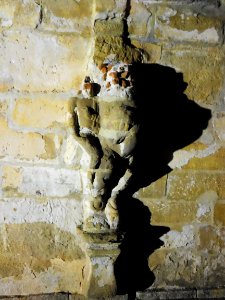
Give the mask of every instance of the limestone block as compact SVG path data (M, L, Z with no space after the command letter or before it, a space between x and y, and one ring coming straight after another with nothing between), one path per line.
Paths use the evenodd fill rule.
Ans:
M163 225L167 226L169 224L187 224L193 222L196 218L197 209L197 205L194 203L189 202L185 201L174 202L166 200L167 199L155 200L151 200L146 199L142 200L144 204L148 206L151 212L151 224Z
M215 204L214 213L214 220L215 224L222 226L225 226L225 203L223 202L219 202Z
M0 4L0 28L2 27L3 29L13 27L13 28L24 27L35 28L38 24L40 20L40 15L41 7L35 2L31 0L24 1L20 0L2 0Z
M224 187L225 177L223 173L219 173L214 172L210 173L200 172L182 172L174 171L169 174L167 185L167 195L169 199L178 200L182 199L187 201L196 199L206 192L212 191L216 193L219 199L223 199L225 195L225 191Z
M203 170L224 170L225 168L225 150L222 146L222 148L207 156L198 157L194 157L188 161L187 165L184 166L184 169Z
M24 194L27 195L32 195L44 197L63 197L72 196L77 193L80 193L82 189L80 175L79 170L71 170L62 168L58 169L46 167L21 167L18 172L18 167L13 171L19 173L18 176L19 179L15 182L16 178L12 183L8 178L6 173L3 183L6 195L10 195L11 191L13 192L17 191L18 195Z
M217 18L209 17L188 11L179 11L166 7L167 8L160 7L157 11L156 21L155 28L155 36L157 39L182 41L195 42L202 42L214 44L219 43L221 38L222 22Z
M148 186L141 189L137 192L137 197L142 199L145 198L161 198L165 196L166 188L167 176L164 176L162 177L156 181L152 183Z
M217 113L215 118L213 120L213 127L217 136L221 142L224 142L225 140L225 114L222 110L221 112Z
M218 199L216 192L212 191L205 191L197 200L197 206L196 223L209 224L213 224L213 215L215 206Z
M98 0L96 1L95 2L95 18L98 19L104 19L111 18L124 16L126 8L127 2L126 0L108 0L107 2L104 0Z
M78 32L84 35L90 35L92 32L93 20L92 16L94 11L94 0L83 0L79 1L67 0L62 2L61 0L39 0L38 2L42 7L42 18L41 23L39 26L40 29L64 32Z
M18 189L22 182L22 175L19 167L9 166L3 166L2 169L2 189Z
M105 35L118 36L122 36L124 31L124 23L122 19L120 18L114 18L116 19L102 20L96 20L95 23L94 27L95 35Z
M209 254L215 254L220 252L224 249L225 245L225 241L224 239L225 235L225 231L223 227L220 229L210 225L205 225L207 226L201 226L199 229L199 242L198 249L204 251Z
M31 224L16 224L2 225L0 239L1 239L0 254L0 270L1 275L0 284L0 291L1 295L15 295L51 293L58 291L69 291L73 293L79 292L81 282L83 281L82 274L82 269L84 268L86 261L84 254L77 243L75 236L70 233L61 230L53 224L37 223Z
M180 228L180 230L173 230L171 229L167 234L163 235L160 239L164 242L164 246L166 249L171 248L177 249L180 248L184 247L187 249L189 248L190 250L196 247L196 243L197 237L195 227L192 225L185 225Z
M131 3L131 8L129 16L127 22L128 20L128 31L130 35L131 38L135 37L144 38L148 38L152 32L154 23L152 13L145 5L134 0L132 0Z
M223 250L214 254L211 254L204 250L201 252L202 256L202 260L201 273L200 275L202 280L200 283L201 285L199 286L205 286L210 289L211 288L213 289L219 285L224 286L224 279L225 273L224 262L225 260L224 249L221 249ZM210 296L210 292L207 293L207 289L206 288L205 297L208 293L210 299L214 298L213 293L216 297L216 295L220 296L221 295L221 291L219 288L218 292L215 291L211 293L211 298ZM204 292L200 294L204 295ZM203 299L205 298L204 296Z
M177 72L182 72L184 76L184 81L188 84L187 88L185 92L189 98L199 102L203 104L209 105L215 103L218 95L223 85L223 71L222 67L224 58L224 53L217 48L198 49L198 48L177 46L176 49L164 49L162 52L162 56L160 62L165 65L175 68Z
M0 201L0 210L1 208L0 220L1 224L47 224L53 224L59 229L64 232L74 235L77 227L81 225L82 221L82 203L78 197L68 198L58 198L46 199L38 197L30 197L32 198L26 197L8 197L10 198L5 198ZM0 244L5 246L6 247L7 241ZM49 227L47 225L46 229L47 231Z
M158 63L161 57L162 47L163 46L155 44L141 41L135 39L131 39L131 43L136 47L141 50L144 51L144 59L146 63Z
M122 38L121 37L113 36L105 35L107 36L97 36L95 39L95 44L94 61L97 65L101 65L105 60L108 57L114 56L112 57L117 61L121 61L126 63L130 63L141 60L140 59L140 53L135 49L125 44Z
M43 33L36 31L8 31L0 35L0 62L1 66L0 85L8 83L9 87L24 91L64 91L72 89L79 89L83 79L88 57L87 53L89 48L89 39L81 36L72 34L62 35L51 35L47 33Z
M156 279L153 286L155 288L165 288L177 286L180 288L184 288L186 289L190 288L194 286L199 286L201 278L201 264L202 262L200 254L193 251L187 251L186 248L178 248L177 250L175 249L172 251L166 252L164 260L162 261L154 271Z
M55 152L54 145L52 141L51 136L47 137L46 135L46 142L44 137L40 134L36 133L23 133L15 131L9 128L6 121L2 117L0 120L0 133L1 137L0 142L0 158L6 158L24 160L29 160L40 159L41 157L46 158L53 157Z
M66 127L73 124L73 111L74 107L72 99L67 100L63 100L56 96L41 96L37 99L29 98L17 98L12 112L12 119L14 123L18 126L27 127L42 128L53 128Z

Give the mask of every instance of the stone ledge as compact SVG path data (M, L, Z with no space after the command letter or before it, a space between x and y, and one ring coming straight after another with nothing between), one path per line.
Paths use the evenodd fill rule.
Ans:
M225 288L200 289L196 289L191 289L150 289L143 292L138 292L136 299L141 300L147 300L152 299L150 300L161 299L187 299L185 300L192 299L225 299ZM0 300L88 300L82 295L75 295L67 293L53 293L51 294L32 295L26 296L12 296L10 297L0 296ZM127 299L127 295L119 295L106 299L111 300L123 300ZM89 298L89 300L96 300L98 299Z
M137 299L141 300L154 299L224 299L225 295L225 288L205 289L196 289L191 289L152 289L146 290L143 292L138 292L137 295Z

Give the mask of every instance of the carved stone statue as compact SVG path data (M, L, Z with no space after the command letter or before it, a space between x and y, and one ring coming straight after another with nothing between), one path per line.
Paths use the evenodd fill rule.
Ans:
M83 209L84 215L83 226L83 230L89 232L103 232L117 229L119 219L116 200L118 195L127 185L132 174L130 169L133 159L133 151L136 144L136 136L138 129L138 125L135 120L136 110L133 94L133 82L131 66L123 63L118 63L113 65L107 64L103 64L98 71L98 83L93 82L90 77L86 77L83 84L82 97L78 98L76 102L75 115L75 131L77 140L89 154L91 158L88 168L83 168Z

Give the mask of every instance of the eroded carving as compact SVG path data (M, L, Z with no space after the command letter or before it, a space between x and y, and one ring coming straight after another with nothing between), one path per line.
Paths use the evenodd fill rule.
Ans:
M83 230L89 232L102 232L117 229L119 219L117 207L117 196L127 185L132 174L130 167L133 161L133 153L136 143L136 137L138 130L138 125L136 121L136 107L133 95L134 93L134 85L132 73L130 65L122 63L117 63L113 65L109 64L104 64L99 67L98 74L98 83L94 82L89 76L85 78L82 91L82 97L77 99L75 111L75 130L78 141L91 157L88 169L83 169L83 192L84 196L83 203L84 217Z

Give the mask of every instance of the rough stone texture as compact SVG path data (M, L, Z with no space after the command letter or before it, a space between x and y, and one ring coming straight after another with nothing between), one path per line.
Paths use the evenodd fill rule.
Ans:
M57 99L57 95L54 97L43 97L43 96L39 99L26 99L28 98L16 99L16 100L12 114L12 121L17 125L23 127L45 128L65 127L73 124L73 112L74 106L72 100L65 100Z
M186 42L187 41L191 43L196 42L209 43L219 43L220 41L222 26L222 22L216 18L208 17L195 13L192 11L186 11L182 10L181 12L171 8L162 8L160 7L157 11L156 16L155 37L160 40L161 39Z
M176 49L165 49L162 51L162 55L160 63L171 66L177 70L182 72L184 76L184 80L188 85L185 91L189 99L194 100L206 105L211 105L217 102L218 96L222 89L223 81L224 69L222 61L224 52L217 48L205 47L207 48L194 48L187 46L181 46L177 46ZM194 53L192 52L197 51Z
M83 79L88 57L87 52L89 48L89 39L76 34L67 34L69 35L58 34L52 35L48 33L42 33L35 31L10 30L0 34L0 58L1 70L0 83L10 89L14 88L18 90L27 91L68 91L68 89L79 88Z
M170 227L170 231L160 238L165 245L149 256L149 265L156 278L152 287L146 291L137 293L137 299L225 298L225 249L225 175L224 168L225 126L224 45L225 1L196 0L47 0L0 0L0 237L0 298L35 300L88 299L87 294L98 294L98 298L127 299L124 295L109 298L113 289L110 284L114 283L112 263L118 253L117 245L113 251L108 241L103 245L90 240L81 250L81 241L78 237L77 228L82 226L84 211L84 195L88 195L88 184L93 175L92 167L95 162L95 146L80 141L75 133L74 103L85 100L82 85L85 78L90 73L90 81L99 79L101 100L98 113L104 117L96 120L90 105L88 112L80 105L84 123L93 129L96 123L101 124L91 133L114 145L112 153L127 155L130 141L120 143L124 133L133 125L133 116L120 102L104 101L107 89L103 82L108 75L103 72L106 67L101 65L104 60L109 66L117 60L127 63L140 62L157 64L174 69L182 74L187 86L184 92L189 99L211 110L212 118L199 139L181 149L176 149L168 163L172 171L162 174L149 185L135 192L134 197L148 207L151 213L151 224ZM163 120L158 112L158 121L146 134L146 143L154 151L156 143L152 130L156 131ZM105 154L98 177L107 178L111 166ZM131 175L128 171L114 191L115 196ZM150 79L145 91L154 107L155 98L151 98L152 84ZM162 136L157 136L157 147L165 146ZM168 95L165 101L172 104L174 100ZM149 122L155 113L149 110ZM92 291L87 292L91 277ZM178 107L173 116L181 114ZM154 74L144 74L149 78L154 78ZM151 174L154 167L144 172ZM191 116L187 127L193 124ZM116 89L109 94L115 97ZM162 112L165 116L165 109L162 104ZM112 210L115 203L110 201ZM135 216L132 225L137 222ZM101 203L99 199L94 205Z

